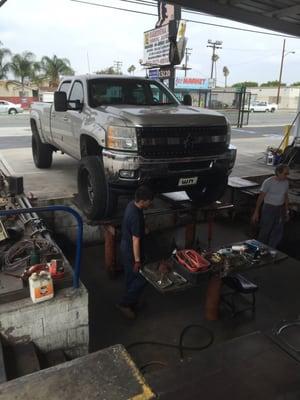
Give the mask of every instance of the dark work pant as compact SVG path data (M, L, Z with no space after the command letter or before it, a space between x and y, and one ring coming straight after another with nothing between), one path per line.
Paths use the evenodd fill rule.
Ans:
M263 204L261 215L260 225L260 229L258 237L258 240L267 245L271 247L276 248L281 240L283 236L284 218L284 206L275 206L268 204Z
M143 276L139 272L135 273L133 270L133 261L127 256L123 254L121 249L122 263L124 268L125 278L125 282L126 290L124 295L120 303L121 305L126 306L133 306L138 302L139 298L147 284L147 282Z

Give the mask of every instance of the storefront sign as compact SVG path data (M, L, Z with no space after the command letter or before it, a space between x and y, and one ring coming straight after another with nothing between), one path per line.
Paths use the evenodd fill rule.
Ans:
M162 79L168 79L173 77L174 71L173 73L173 68L169 67L163 67L165 68L160 68L159 73L159 77Z
M164 65L170 65L170 50L169 29L169 25L165 25L161 27L153 30L148 31L144 33L144 56L143 63L146 65L155 65L159 66Z
M159 78L159 69L157 68L151 68L153 69L149 69L148 74L150 79L154 79L158 80Z
M192 77L180 78L179 77L175 79L175 88L178 89L192 89L196 90L203 89L208 89L208 79L200 78L194 78Z

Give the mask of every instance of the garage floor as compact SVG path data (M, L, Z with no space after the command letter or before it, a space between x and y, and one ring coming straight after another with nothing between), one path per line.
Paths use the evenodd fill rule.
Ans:
M90 350L94 351L120 342L126 346L137 341L156 341L174 344L178 342L180 333L185 326L192 324L202 324L213 332L215 339L212 349L218 344L227 343L231 340L258 331L268 333L280 321L284 319L294 319L299 315L300 307L299 285L300 279L300 263L292 258L280 263L244 274L259 285L259 291L257 295L257 309L254 317L250 312L246 312L233 319L225 309L221 309L221 316L218 321L210 322L204 320L203 309L206 285L176 294L164 295L160 294L153 288L148 286L144 294L145 306L138 314L138 318L134 321L125 320L116 308L115 304L121 296L123 288L123 277L121 273L114 281L109 279L104 269L103 262L103 246L84 248L82 279L89 291L90 297ZM146 376L165 393L168 389L162 390L164 383L164 374L168 371L168 378L165 385L171 385L170 376L172 369L176 370L180 362L178 351L162 347L146 345L134 347L130 351L138 366L143 366L155 360L156 363L144 369ZM249 238L249 226L238 221L223 219L217 223L214 232L214 246L222 245ZM168 233L159 237L151 236L148 245L148 255L153 258L168 254L171 249L172 239ZM206 334L200 330L194 329L189 332L185 339L185 343L192 346L200 346L206 343L208 339ZM201 353L184 352L184 362L201 359ZM190 391L190 397L174 396L165 398L196 399L195 395L202 392L197 385ZM206 242L206 224L200 224L199 235L200 244ZM164 366L159 375L161 381L157 382L157 373ZM274 375L278 367L274 363ZM173 384L178 384L174 375ZM269 397L265 391L266 399L275 397ZM299 257L297 250L294 255ZM257 361L261 357L257 354ZM282 385L286 381L282 378ZM241 399L249 397L235 397Z

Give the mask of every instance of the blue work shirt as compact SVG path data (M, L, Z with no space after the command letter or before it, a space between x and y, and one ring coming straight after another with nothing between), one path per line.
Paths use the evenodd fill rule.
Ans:
M122 225L121 248L122 256L132 263L134 263L133 245L132 236L140 238L140 250L141 262L144 258L144 246L145 228L145 224L143 210L136 206L134 201L131 201L126 207L123 219Z

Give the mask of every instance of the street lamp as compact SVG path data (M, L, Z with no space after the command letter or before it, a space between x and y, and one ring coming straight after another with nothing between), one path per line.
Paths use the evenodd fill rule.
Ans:
M295 54L295 51L291 51L285 52L285 47L286 39L284 39L283 46L281 62L279 78L277 94L277 98L276 102L277 106L279 104L280 92L282 76L283 66L285 56L289 54Z

